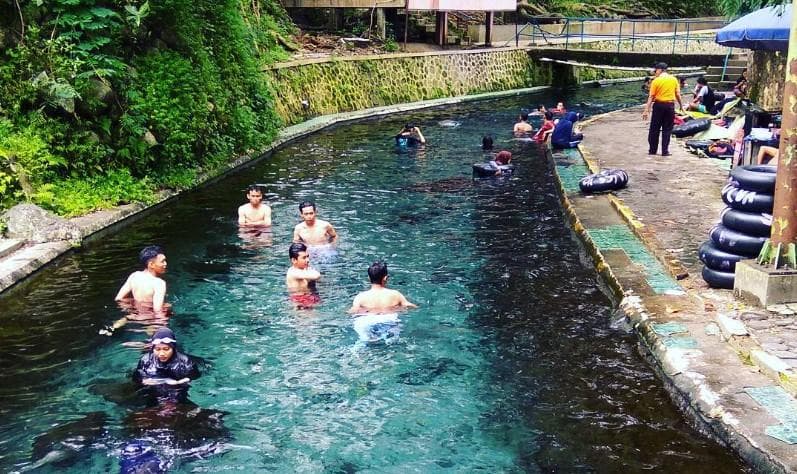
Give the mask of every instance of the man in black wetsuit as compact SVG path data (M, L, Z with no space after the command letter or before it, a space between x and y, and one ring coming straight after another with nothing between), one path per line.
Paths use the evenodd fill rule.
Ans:
M142 356L132 376L135 383L149 389L149 393L158 403L167 402L186 402L190 381L200 377L200 373L194 360L190 357L178 351L176 338L171 329L163 327L156 331L151 340L152 350Z

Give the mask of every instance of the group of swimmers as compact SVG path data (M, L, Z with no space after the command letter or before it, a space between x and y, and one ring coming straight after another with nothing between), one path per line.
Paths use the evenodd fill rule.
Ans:
M130 303L134 313L151 313L160 326L149 340L149 351L142 356L132 378L140 385L154 387L163 393L156 395L180 400L187 391L187 384L200 374L191 358L177 351L177 338L165 324L169 306L166 302L166 283L162 278L167 269L167 260L163 249L157 246L147 246L139 252L139 259L143 268L130 274L116 295L115 301ZM321 302L315 286L323 275L310 264L310 248L334 247L338 240L338 234L332 224L317 217L316 204L311 201L303 201L298 205L302 221L294 227L292 242L288 249L290 264L285 279L290 298L297 309L309 309ZM387 288L388 266L384 261L376 261L367 268L371 288L356 295L348 312L356 318L366 318L370 327L388 321L398 324L397 310L418 307L398 291ZM263 188L259 185L250 185L245 192L248 202L238 207L238 224L241 228L270 230L272 219L271 207L263 200ZM128 321L126 317L100 330L100 334L110 335ZM366 343L380 339L378 334L368 332L369 328L360 331L355 319L355 325L361 340L366 336ZM423 137L417 127L409 132Z
M548 109L541 103L533 113L522 111L513 129L515 136L530 137L537 143L544 143L549 140L552 146L560 149L576 147L583 137L574 124L582 117L574 112L568 112L563 102L559 101L555 108ZM531 115L543 116L543 121L539 129L535 133L533 125L528 121Z

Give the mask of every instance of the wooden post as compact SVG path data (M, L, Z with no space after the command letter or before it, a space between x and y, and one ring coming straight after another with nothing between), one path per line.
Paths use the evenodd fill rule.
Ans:
M409 1L405 2L405 6L404 13L405 11L404 33L404 49L402 49L406 52L407 51L408 33L408 23L409 17L408 2Z
M376 33L377 37L383 40L386 39L386 21L385 10L382 8L375 8L376 26Z
M782 120L781 132L774 198L774 206L770 240L763 248L758 263L774 265L775 269L789 267L795 270L795 244L797 244L797 100L797 40L797 15L793 15L787 57L786 77L783 95Z
M329 20L329 26L335 31L343 29L344 25L344 8L331 8Z
M436 14L436 40L437 44L441 46L445 46L447 35L448 15L448 11L438 11Z
M492 33L494 17L494 12L488 11L485 16L485 46L492 46Z

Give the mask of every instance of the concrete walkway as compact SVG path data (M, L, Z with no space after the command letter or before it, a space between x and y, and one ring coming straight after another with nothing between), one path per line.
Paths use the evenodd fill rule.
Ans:
M670 145L671 157L647 156L647 124L641 120L641 106L600 116L584 124L586 138L580 150L553 153L553 163L561 183L562 200L575 229L592 253L598 269L609 283L656 369L660 372L676 403L708 434L738 452L758 471L777 472L797 471L797 373L797 321L794 307L749 308L734 299L730 290L710 290L700 276L701 264L696 253L724 207L719 193L728 175L728 162L700 158L687 152L676 140ZM630 175L629 186L613 195L584 196L578 188L578 178L599 168L623 168Z

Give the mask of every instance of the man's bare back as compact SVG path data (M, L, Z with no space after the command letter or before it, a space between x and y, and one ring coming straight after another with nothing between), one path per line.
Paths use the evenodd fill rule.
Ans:
M417 308L417 305L409 302L403 294L396 290L389 289L379 285L373 284L370 289L360 293L355 297L349 312L353 314L357 314L367 312L384 312L393 311L403 308Z
M140 257L146 268L140 271L133 272L127 279L116 295L115 300L119 301L132 296L136 304L151 304L154 311L159 312L163 310L166 291L166 282L159 277L166 271L167 266L166 257L158 247L146 247L142 252Z

